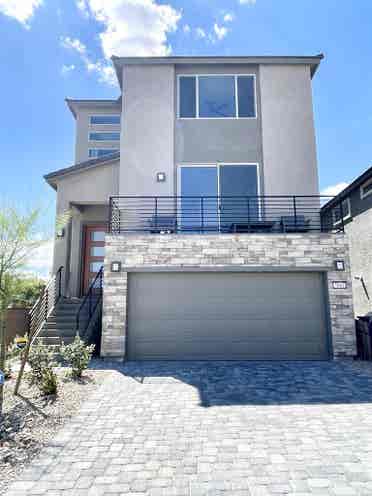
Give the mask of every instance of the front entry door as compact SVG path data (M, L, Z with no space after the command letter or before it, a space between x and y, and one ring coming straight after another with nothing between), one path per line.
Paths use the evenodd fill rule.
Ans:
M84 236L85 241L83 265L84 269L83 280L83 294L85 295L97 274L103 265L104 261L105 244L106 224L98 224L96 225L86 226Z

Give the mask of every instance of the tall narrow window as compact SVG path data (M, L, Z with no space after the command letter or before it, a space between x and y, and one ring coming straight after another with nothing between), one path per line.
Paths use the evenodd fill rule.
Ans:
M256 117L255 100L254 76L237 76L238 98L238 117L248 118L249 117Z
M180 76L179 87L180 109L179 113L182 118L196 118L196 77L192 76Z

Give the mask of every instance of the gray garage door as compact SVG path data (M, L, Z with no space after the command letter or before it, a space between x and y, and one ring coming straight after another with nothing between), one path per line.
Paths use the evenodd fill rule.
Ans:
M261 359L273 360L286 359L328 359L328 351L325 318L324 291L321 273L180 273L133 273L129 275L128 358L134 360L216 360Z

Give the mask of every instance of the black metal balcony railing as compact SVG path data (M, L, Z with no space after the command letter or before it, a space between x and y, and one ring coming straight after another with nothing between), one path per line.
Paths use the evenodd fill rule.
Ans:
M110 198L110 205L109 222L110 232L115 234L128 233L148 233L159 234L182 233L302 233L311 232L344 232L344 227L342 217L342 205L335 207L341 209L340 222L335 223L333 214L329 214L325 216L321 215L321 206L329 201L330 197L318 196L186 196L179 197L164 196L115 196Z

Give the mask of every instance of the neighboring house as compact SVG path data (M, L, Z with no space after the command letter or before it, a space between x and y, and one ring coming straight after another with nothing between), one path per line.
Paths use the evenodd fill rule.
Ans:
M112 58L123 97L117 101L67 100L77 122L76 165L47 175L46 180L56 190L58 227L54 255L54 270L63 265L62 292L68 298L88 295L81 311L88 321L100 297L101 267L104 263L102 339L101 355L105 357L123 359L324 359L356 355L348 250L341 227L321 222L311 82L321 60L322 55L311 57L206 57ZM336 260L344 261L345 271L336 271ZM122 115L119 141L119 114ZM106 148L115 153L105 155Z
M355 316L363 316L372 311L372 197L372 166L361 175L322 208L322 215L326 222L332 222L335 227L342 225L344 227L349 243Z

